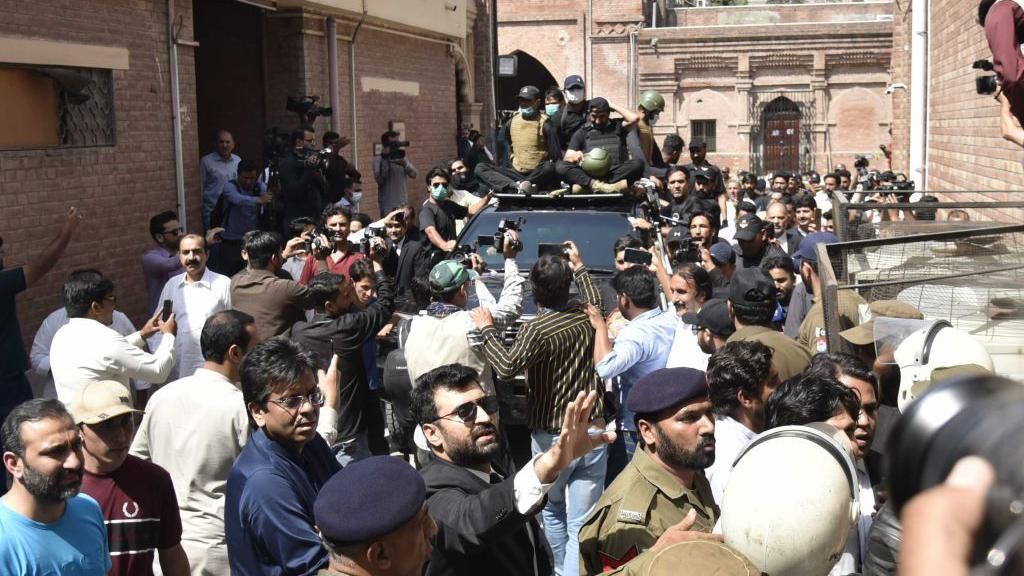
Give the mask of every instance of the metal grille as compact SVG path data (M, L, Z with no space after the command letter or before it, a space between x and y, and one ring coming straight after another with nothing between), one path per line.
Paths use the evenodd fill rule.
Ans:
M89 83L75 96L65 90L60 90L59 131L61 146L75 147L94 146L109 146L115 144L115 124L112 71L100 69L79 69L79 74L89 77Z
M705 142L707 152L717 152L716 120L691 120L691 142L697 140L701 140Z
M865 212L877 209L881 205L873 202L851 202L847 193L834 192L832 204L834 231L841 241L863 240L952 231L958 231L986 228L1024 221L1024 202L1008 202L994 201L982 196L990 191L956 192L961 199L953 201L946 200L943 193L921 193L941 198L938 202L919 203L901 202L890 206L904 211L923 212L931 219L899 220L872 222L863 218ZM953 221L949 220L955 213L966 214L969 221ZM977 200L970 199L977 196Z
M954 326L971 334L986 346L996 363L997 372L1019 375L1021 363L1021 344L1024 340L1024 224L836 243L819 247L819 270L822 279L823 305L826 311L825 325L830 350L842 350L846 347L838 333L838 291L855 289L868 303L880 300L898 300L917 307L928 320L946 319Z

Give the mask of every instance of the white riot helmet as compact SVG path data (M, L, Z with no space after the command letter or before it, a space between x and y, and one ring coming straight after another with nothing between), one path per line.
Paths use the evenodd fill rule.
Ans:
M724 492L722 504L721 528L727 545L744 555L765 574L792 576L826 576L841 556L851 528L859 517L859 496L857 475L848 438L827 423L812 426L781 426L757 435L738 456Z
M986 372L991 373L994 369L993 361L982 343L964 331L954 328L948 321L913 321L917 328L900 340L892 355L900 370L900 385L897 402L901 412L905 412L909 403L919 396L934 382L967 371L974 373ZM876 319L876 332L878 321L906 322L899 319L880 319ZM963 369L953 371L954 367Z

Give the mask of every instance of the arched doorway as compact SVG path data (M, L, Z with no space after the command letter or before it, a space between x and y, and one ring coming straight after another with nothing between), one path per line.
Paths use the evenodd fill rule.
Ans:
M527 85L536 86L542 93L549 88L560 85L543 64L526 52L517 50L511 54L517 56L517 75L513 77L498 77L496 84L497 95L496 93L497 106L499 114L503 111L514 111L518 109L517 94L521 87Z
M782 171L795 172L800 170L801 119L802 113L799 106L787 97L779 96L767 104L762 115L763 155L763 171L768 172L775 172Z

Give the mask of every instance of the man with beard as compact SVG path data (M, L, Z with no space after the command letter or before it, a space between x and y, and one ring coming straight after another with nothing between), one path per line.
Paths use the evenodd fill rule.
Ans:
M106 575L111 566L106 529L100 508L93 498L79 493L83 468L82 442L72 418L60 401L53 399L33 399L14 408L4 421L0 431L5 449L3 455L4 467L13 480L12 488L0 500L0 565L11 574L71 574L91 576Z
M71 405L72 416L79 427L83 450L84 473L81 491L95 498L100 505L108 528L110 551L113 563L110 574L116 576L144 576L153 574L154 556L158 557L162 574L169 576L189 576L189 562L181 545L182 525L171 476L163 468L128 454L134 430L133 417L141 411L132 409L129 390L115 381L88 382L79 389Z
M765 225L768 241L789 255L795 254L798 250L803 237L797 229L791 227L791 221L786 204L780 201L769 205L766 212L767 223Z
M427 505L439 528L435 549L426 570L427 575L475 575L479 574L548 576L554 571L551 552L535 517L541 510L547 493L560 473L574 460L615 439L613 433L598 431L592 436L589 429L591 414L597 403L597 391L581 392L566 407L558 438L549 449L533 457L528 464L516 473L502 447L497 397L487 395L482 388L476 370L459 364L449 364L427 372L417 380L412 399L412 409L435 458L421 471L426 483Z
M161 291L159 302L171 301L178 326L175 342L175 366L170 377L171 380L190 376L203 365L204 360L200 344L200 336L207 319L218 312L231 309L231 291L230 278L212 271L207 267L208 253L205 241L201 236L191 234L183 237L179 243L178 257L186 272L171 278ZM162 333L157 333L150 341L152 349L158 349Z
M781 256L775 256L764 260L760 268L771 276L776 290L777 304L772 323L776 329L782 329L786 325L792 299L796 295L795 288L796 270L792 258ZM806 295L806 291L802 290L803 297L809 302L804 306L802 301L797 301L797 312L802 316L806 315L807 310L810 306L810 298Z
M627 401L627 408L633 412L642 449L637 450L631 462L603 494L580 531L580 574L584 576L614 570L656 544L667 531L679 531L678 524L691 525L692 532L710 533L720 514L703 471L715 462L715 426L705 373L689 368L672 368L655 371L639 381L633 388Z
M316 355L286 338L273 338L259 344L243 361L241 368L242 392L250 417L257 427L235 462L227 483L227 493L224 506L225 529L231 573L251 575L311 575L327 565L328 557L315 527L313 508L318 491L341 467L326 441L317 432L320 408L326 399L323 390L338 386L335 361L327 374L318 370Z
M754 341L730 342L712 355L708 363L707 377L712 408L715 413L716 460L705 472L716 502L721 503L734 460L757 433L764 431L764 407L774 390L779 384L778 373L772 365L772 349L760 342Z

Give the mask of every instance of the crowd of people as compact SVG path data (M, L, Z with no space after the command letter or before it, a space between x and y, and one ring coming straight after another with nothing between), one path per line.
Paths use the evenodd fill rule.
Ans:
M298 129L271 179L258 165L235 156L230 132L219 133L217 151L202 159L203 233L185 233L173 211L154 215L148 229L155 245L141 257L150 316L138 331L118 309L116 280L97 269L74 270L63 283L63 306L42 323L27 359L13 299L54 267L83 217L74 207L57 237L32 261L0 272L1 448L10 488L0 500L0 565L16 574L162 574L539 575L649 574L656 564L675 573L761 574L766 559L742 551L743 525L790 503L785 487L772 485L772 468L736 466L759 437L779 428L809 425L850 463L850 495L824 490L810 495L824 507L849 497L856 505L849 525L816 527L816 509L791 509L792 523L838 533L838 545L823 552L794 540L764 544L775 555L829 574L896 574L901 531L885 490L885 437L907 402L944 377L994 370L990 357L970 336L948 326L937 327L954 351L907 372L898 347L876 346L873 324L881 318L924 322L920 310L897 300L869 302L845 290L838 302L843 352L826 335L817 247L837 242L829 209L833 192L879 194L880 210L855 213L856 219L924 219L928 210L887 210L891 197L871 182L899 182L896 174L851 176L842 166L827 174L737 175L708 162L704 142L689 142L690 164L679 164L685 141L670 134L659 148L652 130L665 103L658 93L644 93L633 111L586 94L582 77L569 76L561 89L521 88L519 109L500 131L494 155L470 135L461 158L425 172L428 199L419 207L409 204L405 180L418 177L398 133L386 132L373 170L380 187L379 221L358 213L360 174L339 154L345 142L334 132L322 136L327 153L313 153L314 132ZM480 256L451 260L459 224L503 194L619 194L636 199L635 230L611 245L616 271L607 284L593 278L576 243L567 238L560 253L542 255L522 274L516 261L524 247L515 229L502 232L503 270L488 270ZM511 459L499 388L524 375L532 457L526 463ZM409 390L387 392L398 422L386 425L377 345L401 326ZM741 486L758 486L771 508L730 511ZM908 519L907 528L943 530L933 516ZM41 398L32 398L29 373L46 381ZM492 273L503 278L497 297L483 281ZM540 312L523 320L526 293ZM406 324L395 311L405 306L417 311Z

